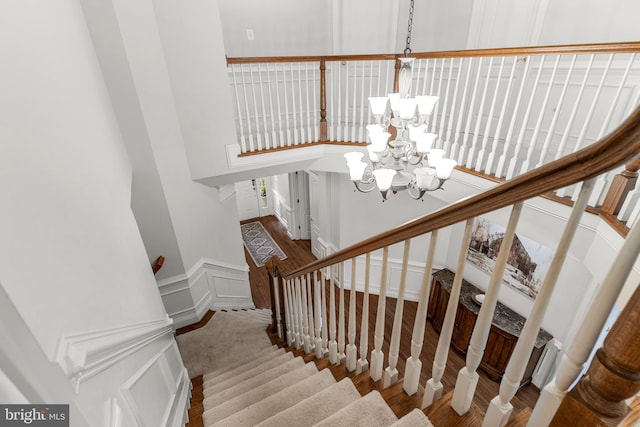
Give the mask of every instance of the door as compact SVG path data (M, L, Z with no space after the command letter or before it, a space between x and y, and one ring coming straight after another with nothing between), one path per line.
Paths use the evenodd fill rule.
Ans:
M289 181L292 209L292 227L289 231L293 235L295 240L300 239L307 240L311 239L310 211L309 190L309 179L307 173L301 172L289 173Z
M322 252L322 246L320 240L319 215L320 210L318 199L318 175L312 172L308 172L309 188L309 220L310 228L311 250L314 256L321 259L324 255Z
M241 221L248 219L260 217L259 204L256 180L249 180L235 183L236 198L239 218Z

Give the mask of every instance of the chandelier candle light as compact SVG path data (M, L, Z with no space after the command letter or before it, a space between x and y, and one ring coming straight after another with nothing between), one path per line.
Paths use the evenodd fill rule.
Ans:
M444 150L432 148L439 135L426 132L426 120L433 110L439 97L434 96L423 96L409 97L412 80L412 63L414 58L400 58L402 62L399 79L399 93L392 93L385 97L369 97L370 108L376 123L367 126L367 132L370 142L367 146L368 162L363 161L364 152L349 152L344 155L349 169L350 178L359 192L369 192L377 187L385 201L390 188L393 193L406 189L408 194L416 200L421 199L427 191L433 191L441 188L444 182L450 178L453 169L457 163L451 159L444 158ZM388 130L388 126L393 126L396 130L396 139L389 141L391 134Z

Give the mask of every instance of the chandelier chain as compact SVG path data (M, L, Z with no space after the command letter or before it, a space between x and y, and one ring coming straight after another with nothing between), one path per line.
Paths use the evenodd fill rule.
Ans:
M412 22L414 9L414 0L410 0L408 27L406 41L406 46L404 52L405 57L408 57L411 53L412 52L410 47L411 41Z

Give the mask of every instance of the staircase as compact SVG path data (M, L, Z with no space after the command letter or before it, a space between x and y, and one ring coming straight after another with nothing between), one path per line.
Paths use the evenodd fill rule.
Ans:
M386 402L393 399L393 394L402 395L401 386L382 391L372 390L364 394L362 384L370 381L366 372L352 378L345 377L344 367L340 365L328 366L327 358L314 362L293 347L285 349L275 346L240 357L233 363L203 376L203 426L340 426L433 426L424 412L417 408L400 410L407 413L399 417ZM228 312L239 317L266 325L270 320L268 310L241 310Z

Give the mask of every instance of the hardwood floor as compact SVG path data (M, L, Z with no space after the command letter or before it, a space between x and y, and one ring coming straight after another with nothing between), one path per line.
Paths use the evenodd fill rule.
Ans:
M283 262L289 268L296 268L316 259L310 252L310 241L291 241L284 228L275 217L262 217L260 221L289 258ZM417 307L417 302L405 301L403 309L403 319L398 364L397 368L402 379L404 372L406 359L411 356L411 338ZM247 259L250 265L250 273L251 287L255 305L259 308L271 308L268 279L265 267L257 268L247 253ZM439 336L428 321L425 330L424 343L420 358L423 367L420 382L422 386L431 375L431 370ZM442 381L445 394L454 388L458 372L466 363L464 357L451 348ZM480 377L474 402L485 411L490 400L499 393L499 384L488 379L484 373L478 370ZM533 407L539 395L539 390L532 384L521 389L511 402L514 407L514 415L524 408ZM372 350L378 295L370 295L369 304L369 355ZM386 298L385 317L385 337L391 336L396 303L396 298ZM356 292L356 325L358 325L358 337L361 322L363 293ZM348 318L349 291L345 289L345 325ZM388 363L389 343L387 339L383 344L383 351L385 355L385 368ZM336 288L336 307L338 307L338 299L339 293ZM356 345L359 350L360 343L357 339Z

